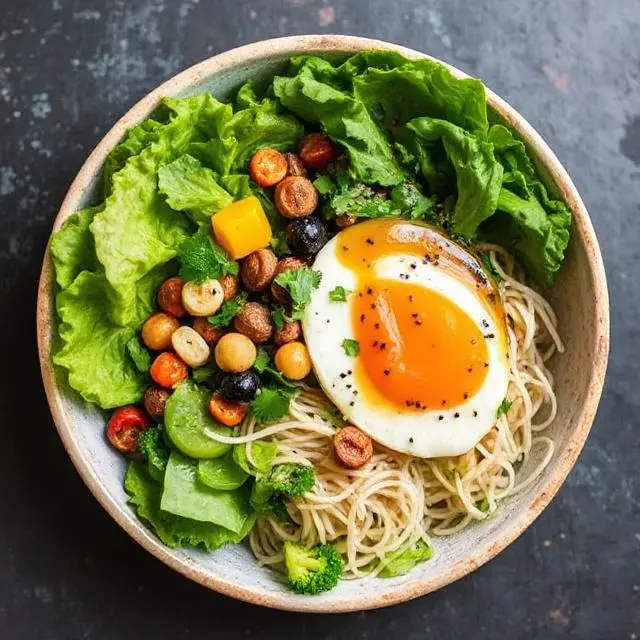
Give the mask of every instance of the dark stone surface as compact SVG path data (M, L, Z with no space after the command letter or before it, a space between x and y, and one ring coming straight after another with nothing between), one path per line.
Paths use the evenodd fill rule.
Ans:
M538 638L631 639L640 636L640 394L639 270L640 164L640 5L637 0L473 0L375 0L205 1L135 0L76 2L61 0L0 0L0 292L1 298L0 445L0 639L246 638ZM141 549L107 517L80 481L58 440L41 388L34 339L34 295L44 246L59 203L87 153L120 114L163 79L197 61L238 44L269 37L304 32L351 32L399 42L432 53L482 78L527 117L552 146L573 177L589 208L603 247L611 289L613 348L606 390L594 430L575 470L550 507L517 542L477 573L431 596L378 612L325 617L288 614L252 607L209 592L170 571Z

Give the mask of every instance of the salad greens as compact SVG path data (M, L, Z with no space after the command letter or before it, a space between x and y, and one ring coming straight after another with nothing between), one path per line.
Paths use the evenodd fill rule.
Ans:
M175 274L197 283L239 272L238 265L210 236L210 216L227 205L252 195L260 200L273 230L272 247L278 256L289 254L284 221L274 207L272 193L253 182L246 171L252 155L261 148L293 151L306 131L322 130L335 144L340 154L314 181L326 221L345 215L363 218L394 216L437 224L464 242L489 241L508 248L540 285L550 285L562 264L569 239L571 215L565 204L547 192L524 145L511 130L488 116L483 84L479 80L455 78L443 65L429 60L407 60L395 53L370 50L336 63L314 56L296 56L263 93L249 83L241 87L232 103L222 103L208 93L180 99L166 98L152 116L131 130L109 155L103 169L103 202L75 213L52 237L51 250L58 288L56 308L60 341L53 360L81 397L105 410L140 402L148 385L152 357L138 337L143 322L156 310L156 291L162 282ZM244 539L262 512L287 519L286 501L311 489L315 480L313 469L299 465L273 465L278 450L275 442L252 442L250 461L244 444L232 446L210 439L204 430L231 436L232 430L214 422L207 405L223 374L213 362L177 386L166 402L163 424L149 428L138 438L138 458L130 461L123 484L137 513L167 546L192 545L212 549ZM310 550L291 544L287 551L288 578L298 592L313 593L335 583L342 569L338 552L330 545ZM272 352L261 348L253 368L262 388L249 405L257 423L269 423L285 417L298 388L271 365ZM299 318L321 276L309 266L281 272L274 281L287 292L292 304L271 308L275 327ZM385 557L381 576L401 575L432 555L431 547L420 541ZM227 327L251 296L242 292L208 320L215 327ZM345 302L350 291L338 286L329 295L331 302ZM356 355L358 343L344 340L345 353ZM487 257L483 262L490 276L498 278ZM340 424L341 415L327 417Z

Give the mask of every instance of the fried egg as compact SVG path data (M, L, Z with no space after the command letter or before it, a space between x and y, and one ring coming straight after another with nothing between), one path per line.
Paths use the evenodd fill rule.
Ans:
M495 424L498 409L506 394L509 374L505 320L501 297L494 283L484 273L476 257L432 226L394 219L379 219L360 223L338 233L318 254L313 267L323 275L319 288L314 291L303 320L304 335L317 378L324 391L349 422L359 427L375 440L395 450L425 458L459 455L471 449Z

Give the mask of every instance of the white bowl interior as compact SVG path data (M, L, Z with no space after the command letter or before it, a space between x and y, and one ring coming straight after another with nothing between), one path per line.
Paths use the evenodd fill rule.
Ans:
M421 564L408 575L392 579L366 579L359 581L343 581L332 591L316 597L297 596L288 591L269 570L260 568L246 545L236 545L210 553L184 549L167 550L140 523L126 503L127 497L121 485L126 462L107 445L104 435L104 416L86 404L59 379L62 394L58 406L70 440L77 444L75 465L80 461L99 483L106 494L100 499L106 506L122 508L129 528L137 528L136 538L174 567L195 571L197 579L228 591L221 583L226 583L235 596L285 608L333 611L368 608L374 600L377 606L417 595L463 575L492 556L517 536L529 524L530 512L538 513L537 501L547 502L566 472L560 470L571 437L579 427L578 417L589 393L593 393L591 372L598 345L595 340L594 293L596 289L581 232L590 231L586 227L574 229L567 261L549 296L558 314L560 331L567 344L566 354L555 357L551 367L555 376L559 407L558 417L547 432L556 442L555 455L542 475L520 494L504 502L496 515L487 521L473 525L453 537L434 539L436 554L431 561ZM244 66L223 70L212 77L204 77L177 95L188 95L211 90L218 98L225 98L245 80L251 78L269 78L283 63L290 53L281 52L264 60L256 60ZM82 207L93 203L98 196L100 177L96 174L76 205ZM536 465L540 452L535 452L529 464Z

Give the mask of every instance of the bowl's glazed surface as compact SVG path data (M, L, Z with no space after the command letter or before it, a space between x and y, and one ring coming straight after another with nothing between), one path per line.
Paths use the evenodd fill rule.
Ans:
M64 385L51 364L55 287L49 252L45 256L38 295L37 328L42 375L53 418L69 455L88 487L108 512L136 541L171 567L203 585L242 600L288 610L335 612L376 608L408 600L437 589L469 573L497 554L523 532L548 504L572 468L592 425L604 380L609 343L609 313L606 280L597 240L586 210L570 178L551 150L524 118L491 91L487 92L488 105L525 140L549 188L566 200L575 217L566 264L547 296L557 312L560 332L568 350L552 360L558 404L558 416L547 432L556 441L555 455L540 477L522 492L503 503L495 516L449 538L435 540L436 556L408 574L399 578L343 581L333 591L317 596L297 596L286 589L269 570L259 567L246 545L235 545L212 553L164 547L141 523L127 504L122 482L125 465L123 458L109 447L104 437L104 416ZM222 53L182 72L143 98L109 131L88 158L75 179L54 222L54 231L76 210L93 203L98 193L101 167L109 151L119 142L126 130L145 119L164 96L185 96L208 90L223 99L247 79L267 80L282 67L289 56L303 53L346 54L373 48L393 49L409 57L425 55L390 43L349 36L299 36L260 42ZM465 76L453 68L455 75Z

